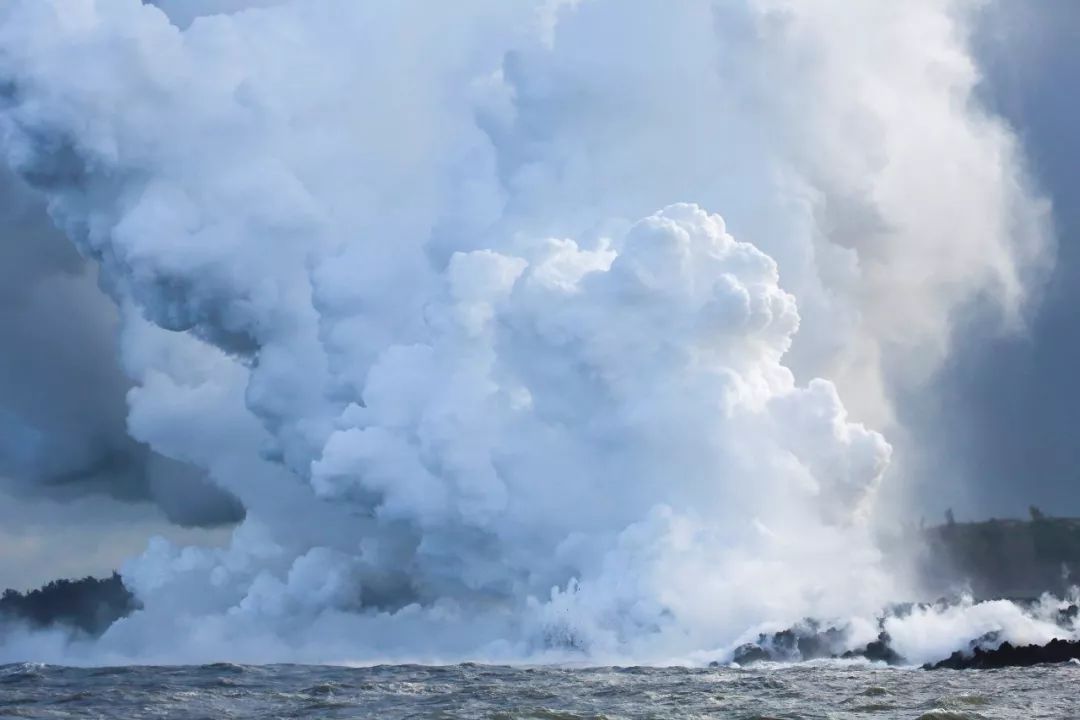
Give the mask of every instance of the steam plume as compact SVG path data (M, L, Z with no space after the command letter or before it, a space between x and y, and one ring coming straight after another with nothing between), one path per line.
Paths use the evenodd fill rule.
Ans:
M892 448L863 422L891 424L888 387L929 373L948 351L951 311L976 297L993 297L1006 321L1018 314L1047 247L1043 205L1028 192L1012 135L971 100L977 76L964 43L966 3L568 2L442 4L312 0L197 18L183 31L159 8L130 0L11 0L0 9L0 124L8 163L47 198L50 214L84 256L95 260L119 309L130 435L163 456L197 469L242 503L248 515L223 551L153 544L122 573L145 608L113 626L89 652L105 658L366 659L381 657L519 657L569 652L616 658L663 659L726 647L762 621L873 612L901 590L881 565L870 522Z

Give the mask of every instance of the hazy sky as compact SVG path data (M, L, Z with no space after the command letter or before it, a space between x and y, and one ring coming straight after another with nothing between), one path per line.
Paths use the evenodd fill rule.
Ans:
M924 427L923 446L933 451L925 469L925 497L933 499L935 485L944 489L936 508L928 501L928 512L939 517L945 506L956 502L958 517L1023 516L1031 503L1052 514L1080 515L1080 387L1074 377L1080 365L1080 181L1080 135L1077 131L1080 102L1069 88L1080 72L1080 4L1069 0L1009 1L990 5L975 43L985 77L983 96L990 107L1008 119L1025 145L1032 173L1052 201L1058 242L1057 260L1045 296L1032 310L1029 328L1020 334L973 342L963 332L933 392L911 401L909 409ZM974 309L968 323L981 336L978 313ZM950 473L963 478L962 492L955 492Z

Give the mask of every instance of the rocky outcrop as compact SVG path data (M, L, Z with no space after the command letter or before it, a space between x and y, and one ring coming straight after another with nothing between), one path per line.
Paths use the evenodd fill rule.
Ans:
M924 669L932 670L945 669L990 669L1010 667L1017 667L1068 662L1074 660L1080 661L1080 641L1074 641L1055 639L1044 645L1015 646L1006 641L996 648L988 649L977 647L967 652L956 651L948 658L937 663L924 665Z
M903 658L890 647L888 634L882 631L877 639L860 648L847 650L847 630L833 626L824 627L812 620L807 620L791 628L771 634L760 634L756 642L743 644L734 651L732 661L742 667L761 662L799 662L817 659L863 659L895 665L904 664Z

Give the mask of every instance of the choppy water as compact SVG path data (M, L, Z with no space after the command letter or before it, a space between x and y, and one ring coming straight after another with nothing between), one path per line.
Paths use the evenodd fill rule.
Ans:
M579 718L916 718L944 720L967 718L1080 718L1080 667L1075 665L998 671L928 671L831 665L809 665L752 669L614 668L576 669L478 666L382 666L366 668L214 665L191 667L131 667L83 669L25 664L0 666L0 718L28 718L464 718L573 720Z

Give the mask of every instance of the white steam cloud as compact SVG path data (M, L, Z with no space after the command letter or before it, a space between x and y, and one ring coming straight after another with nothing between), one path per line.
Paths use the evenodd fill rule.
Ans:
M338 660L550 657L571 654L650 661L721 651L761 622L873 612L901 592L873 543L874 498L892 453L882 436L848 417L841 394L863 422L891 424L889 386L929 373L947 353L952 312L977 298L993 298L1005 319L1015 317L1048 249L1044 206L1028 192L1014 138L973 100L977 76L965 44L967 2L625 2L610 0L439 3L309 0L192 19L132 0L10 0L0 8L0 129L8 163L46 196L52 217L84 255L99 262L104 285L121 309L121 361L130 379L128 431L159 454L201 469L248 511L227 549L184 548L156 541L122 573L145 606L90 647L66 648L70 655L115 660Z

